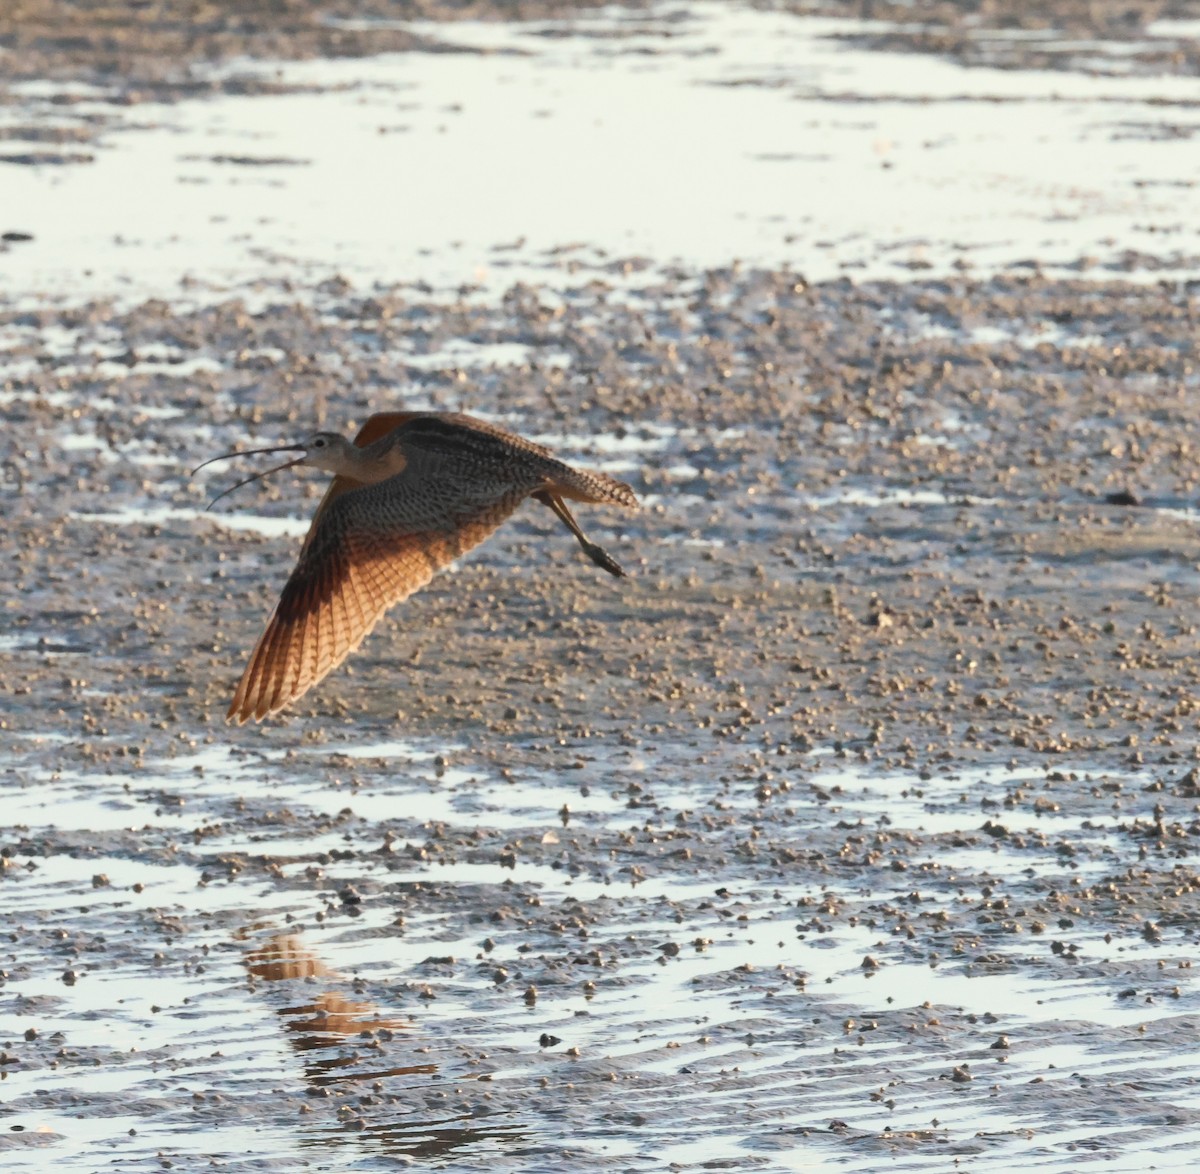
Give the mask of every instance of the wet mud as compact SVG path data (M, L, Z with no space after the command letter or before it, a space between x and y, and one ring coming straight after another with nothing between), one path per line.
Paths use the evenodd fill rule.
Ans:
M798 266L668 266L586 255L564 273L491 291L348 280L88 301L27 289L0 298L0 561L0 794L0 1163L7 1169L386 1170L402 1164L517 1170L1080 1168L1190 1168L1200 1126L1200 1068L1195 1059L1200 762L1197 757L1197 291L1193 280L1157 280L1133 259L1124 278L945 273L903 282L808 279ZM188 471L219 451L285 441L401 404L484 414L634 485L642 512L581 511L580 521L631 573L611 580L532 502L472 556L393 612L351 660L276 722L229 728L222 714L323 489L319 476L281 474L204 509L234 474Z
M1197 7L1186 1L1136 7L1114 0L1084 3L1062 0L1034 7L956 0L931 0L916 5L885 0L819 0L815 5L789 4L791 10L806 14L816 10L826 15L868 22L871 27L847 35L847 39L878 50L929 53L972 67L1079 72L1096 76L1194 76L1198 66Z
M61 1115L121 1120L168 1152L197 1152L187 1121L235 1132L269 1108L315 1145L479 1161L629 1164L644 1130L686 1167L710 1131L743 1165L798 1147L866 1169L889 1153L1006 1153L1045 1133L1050 1157L1096 1081L1134 1099L1093 1133L1164 1114L1160 1081L1139 1084L1147 1032L1166 1049L1195 1012L1196 669L1192 299L1183 290L1041 281L809 287L795 273L678 274L612 301L598 281L565 293L519 287L497 305L330 291L310 305L4 313L10 337L4 466L11 510L2 552L13 573L2 656L8 757L9 1113L37 1142ZM267 524L315 505L318 481L281 478L201 514L221 479L189 481L186 468L212 452L359 420L395 385L410 403L487 412L634 482L646 504L635 519L592 513L586 524L635 574L610 583L532 509L389 618L352 661L278 722L236 731L220 715L297 544ZM436 350L452 341L528 347L530 363L406 368L393 334ZM932 1121L972 1117L971 1092L1009 1126L988 1138ZM224 1016L243 1033L236 1057L191 1054L180 1034L220 1041ZM1195 1073L1185 1063L1173 1112L1187 1125ZM309 972L288 976L263 960L308 952ZM181 1107L154 1068L187 1068ZM260 516L268 533L228 527Z
M121 101L171 100L221 88L203 78L205 68L233 60L298 60L412 51L445 51L447 46L409 31L410 22L442 20L531 19L550 15L557 6L532 0L498 6L490 3L441 3L435 0L258 0L234 4L219 0L182 5L166 0L124 5L98 0L15 0L6 13L0 44L6 52L6 82L71 81L119 89ZM585 12L591 5L585 0L572 8Z
M434 32L413 32L412 24L467 20L527 20L553 15L560 6L528 0L499 7L489 3L441 3L437 0L293 0L231 4L222 0L182 5L166 0L128 5L95 0L13 0L0 22L0 48L6 64L0 83L0 108L25 109L30 116L0 127L0 164L39 166L90 163L96 158L92 152L65 149L63 144L99 141L107 129L137 120L136 109L146 103L168 103L224 95L251 96L294 92L306 88L237 67L248 63L365 57L387 53L466 53L474 50L442 39ZM28 101L49 83L55 85L46 110ZM89 105L86 117L71 119L73 107ZM580 0L572 9L587 12L590 0Z

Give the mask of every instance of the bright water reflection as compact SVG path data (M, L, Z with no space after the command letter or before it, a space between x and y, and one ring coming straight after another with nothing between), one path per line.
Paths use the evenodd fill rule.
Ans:
M916 269L945 273L964 263L988 272L1017 263L1077 267L1082 258L1120 266L1120 250L1163 251L1162 227L1200 220L1190 152L1118 128L1190 119L1174 104L1192 99L1191 79L1106 77L961 67L940 59L851 49L834 38L860 26L721 4L694 3L676 13L667 39L655 22L613 15L559 24L462 23L425 30L487 52L303 63L280 67L281 78L322 91L139 108L139 127L115 134L86 168L8 168L5 211L37 239L4 258L10 288L110 294L177 293L180 273L191 291L347 274L356 281L419 281L441 288L478 283L493 291L552 271L559 282L578 268L618 283L650 263L791 265L813 280L843 275L904 276ZM245 157L302 159L306 166L229 166L224 159ZM1185 237L1170 247L1187 272L1195 242Z

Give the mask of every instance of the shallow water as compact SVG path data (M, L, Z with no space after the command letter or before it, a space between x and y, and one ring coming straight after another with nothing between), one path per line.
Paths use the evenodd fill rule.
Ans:
M870 53L839 40L859 25L699 2L649 16L621 12L556 24L460 23L437 31L472 51L237 68L303 87L305 92L164 106L147 103L111 131L89 166L7 169L6 213L36 240L5 255L10 288L48 293L193 297L205 290L239 292L344 274L352 280L478 286L492 295L519 280L621 280L646 265L788 264L814 280L953 272L964 266L985 274L1032 263L1048 271L1111 271L1131 251L1163 256L1172 277L1195 274L1198 195L1189 153L1154 135L1155 126L1195 124L1190 78L1121 77L962 67L924 56ZM105 109L85 102L72 108L80 118Z
M879 885L747 880L736 871L705 877L574 874L555 858L571 836L639 825L616 793L581 795L552 774L500 781L481 769L437 766L444 756L469 763L469 751L410 741L251 758L220 748L139 767L136 783L103 776L35 780L8 798L23 841L9 856L9 909L38 909L37 933L49 944L9 975L10 1004L0 1035L17 1041L33 1025L37 1046L9 1043L19 1059L5 1071L10 1117L65 1169L91 1169L100 1153L135 1164L163 1151L184 1164L214 1150L234 1168L251 1157L285 1169L336 1159L362 1169L386 1168L386 1154L446 1154L471 1169L501 1160L533 1170L564 1119L573 1121L568 1164L647 1162L644 1149L622 1134L641 1120L652 1133L654 1160L698 1164L724 1152L730 1161L795 1169L793 1159L860 1170L879 1169L878 1140L858 1156L820 1134L907 1130L915 1167L958 1137L991 1135L988 1147L951 1146L981 1168L1007 1168L1029 1129L1044 1168L1069 1168L1074 1145L1102 1127L1106 1146L1134 1156L1145 1142L1135 1125L1059 1123L1057 1100L1083 1105L1084 1088L1150 1080L1144 1046L1173 1038L1197 996L1159 997L1191 963L1142 938L1072 934L1070 953L1057 965L1012 956L862 966L889 936L869 911L901 898L912 882L881 874ZM975 831L996 794L1045 781L1044 770L965 772L916 784L830 763L807 780L833 799L825 814L933 836ZM559 987L556 964L538 950L522 958L524 929L470 924L497 898L551 918L603 906L608 927L580 948L619 967L589 991ZM465 845L475 830L541 842L547 864L403 860L430 830ZM980 877L1012 870L1011 850L927 857L922 909L950 908ZM1069 831L1075 857L1112 856L1112 831L1056 810L1033 820L1053 835ZM1020 852L1019 863L1033 886L1078 884L1050 844ZM697 777L659 793L655 822L707 802L712 783ZM1194 1059L1174 1051L1152 1061L1153 1079L1186 1089L1200 1079ZM863 913L823 928L800 911L816 897ZM275 1127L254 1112L269 1085L271 1104L307 1115ZM97 848L125 828L137 828L138 857ZM352 788L308 767L323 760L355 765ZM338 1093L340 1124L313 1089L375 1090L361 1100ZM239 828L230 813L245 802L266 817ZM52 1069L38 1052L60 1035L68 1044ZM33 846L74 838L81 858ZM1198 1097L1172 1095L1173 1113L1195 1112ZM1011 1099L1032 1081L1048 1086L1042 1097ZM974 1077L968 1086L947 1080L964 1063ZM187 1116L161 1109L185 1092ZM822 817L799 807L795 818L812 827ZM348 884L361 892L351 905L336 895ZM1167 962L1157 983L1138 976ZM440 908L421 913L427 890ZM203 1140L186 1121L205 1120ZM1000 1089L1003 1111L986 1108Z

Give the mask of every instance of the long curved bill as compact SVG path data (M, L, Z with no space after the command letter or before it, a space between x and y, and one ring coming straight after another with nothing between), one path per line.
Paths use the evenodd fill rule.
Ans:
M298 451L306 454L307 451L303 445L293 444L253 450L236 451L210 458L193 469L190 475L194 476L199 470L214 462L240 456L272 454L287 451ZM221 492L208 503L206 511L211 510L217 502L241 486L302 463L304 456L302 456L244 478Z

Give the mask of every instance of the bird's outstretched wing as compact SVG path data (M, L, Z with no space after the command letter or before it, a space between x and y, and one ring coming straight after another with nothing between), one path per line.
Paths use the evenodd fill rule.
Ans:
M427 584L436 572L483 541L511 514L529 491L526 486L513 486L465 496L461 494L452 502L426 479L407 470L388 480L327 495L306 539L297 564L238 685L226 718L242 723L251 718L259 720L293 702L340 664L359 644L388 609Z

